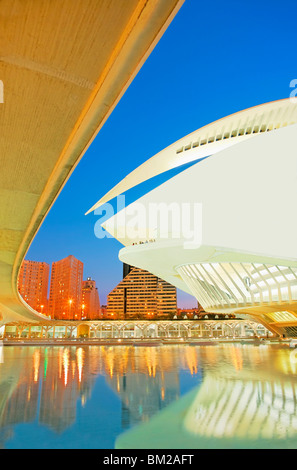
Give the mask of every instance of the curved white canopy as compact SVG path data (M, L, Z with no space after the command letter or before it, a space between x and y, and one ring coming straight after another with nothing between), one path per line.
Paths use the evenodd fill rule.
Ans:
M297 284L295 270L297 266L297 248L296 243L297 223L294 215L297 202L296 184L297 166L297 123L283 126L269 132L259 132L253 137L239 142L193 165L140 198L103 223L103 227L125 246L120 252L119 257L123 262L149 271L185 291L194 293L192 279L187 279L182 267L203 264L258 264L287 267L292 271L284 281L290 283L286 287L280 286L278 277L261 281L272 297L262 301L259 310L268 307L277 311L284 310L297 311ZM225 307L219 306L207 311L226 311ZM257 295L252 306L254 312L258 304ZM202 207L201 218L196 210L197 206ZM207 307L197 293L196 297L203 306ZM290 102L296 113L297 104ZM234 303L226 308L234 311ZM237 309L242 309L238 302Z
M297 107L291 99L283 99L256 106L236 113L223 118L205 126L179 140L155 155L141 165L127 176L98 201L86 214L88 214L119 195L144 182L171 169L176 168L182 165L221 151L229 147L252 137L260 133L268 132L297 122Z

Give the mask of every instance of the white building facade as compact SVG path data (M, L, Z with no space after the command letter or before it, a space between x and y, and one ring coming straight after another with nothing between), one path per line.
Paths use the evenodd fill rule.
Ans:
M122 261L153 273L179 288L194 295L206 311L218 313L232 312L256 317L278 332L292 336L297 335L297 223L295 212L297 200L297 104L288 98L254 107L224 118L200 129L166 148L135 170L98 202L91 210L97 209L109 200L152 177L187 163L192 165L123 209L103 224L104 228L125 246L118 255Z

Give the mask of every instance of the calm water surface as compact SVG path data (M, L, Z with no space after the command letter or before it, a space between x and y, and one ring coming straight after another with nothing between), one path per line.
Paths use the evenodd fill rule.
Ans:
M155 347L116 346L56 347L33 347L25 346L5 347L0 365L0 448L138 448L274 447L297 447L297 355L293 355L290 349L273 345L262 345L222 344L209 346L171 345Z

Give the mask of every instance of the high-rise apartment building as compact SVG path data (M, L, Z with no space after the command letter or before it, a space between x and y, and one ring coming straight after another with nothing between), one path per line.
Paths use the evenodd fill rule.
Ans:
M162 318L170 318L175 315L177 310L176 295L176 288L162 279L148 272L133 266L130 271L124 278L109 294L107 298L107 314L112 317L119 318L143 318L147 319Z
M133 266L128 265L130 264L123 263L123 278L125 278L130 272L133 267Z
M48 291L49 269L49 265L44 262L39 262L27 260L24 260L21 266L18 279L18 290L23 299L35 310L43 314L48 314L48 300L47 295Z
M87 278L87 280L83 281L82 288L82 319L97 319L101 316L100 309L100 304L98 290L96 286L96 282L90 278Z
M82 300L83 263L71 255L64 259L52 263L51 281L50 285L49 308L49 312L52 318L56 319L75 320L81 319L83 315Z

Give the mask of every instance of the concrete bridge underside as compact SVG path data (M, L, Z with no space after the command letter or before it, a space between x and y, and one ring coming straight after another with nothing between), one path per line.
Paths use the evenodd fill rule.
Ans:
M106 1L90 0L22 0L2 0L0 6L0 33L1 37L0 78L3 85L4 102L0 104L1 125L0 154L0 201L1 205L0 222L0 322L47 319L26 305L18 294L17 283L19 268L31 242L52 205L78 162L112 111L149 54L164 32L185 0L110 0Z

